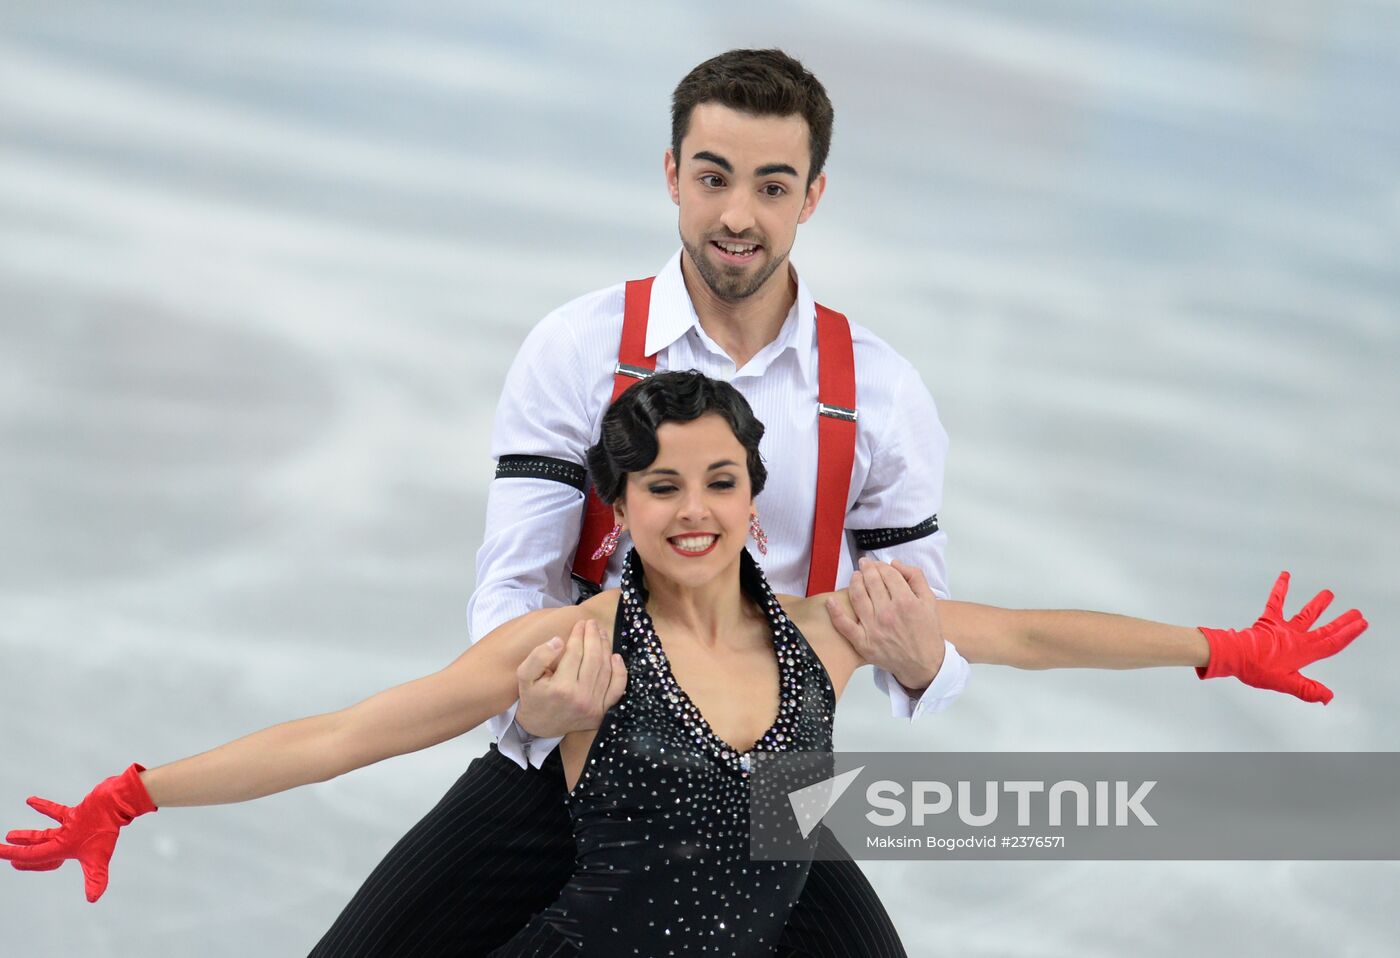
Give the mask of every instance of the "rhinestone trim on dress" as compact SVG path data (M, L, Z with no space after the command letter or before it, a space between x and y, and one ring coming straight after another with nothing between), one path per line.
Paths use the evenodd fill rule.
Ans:
M772 953L806 879L810 861L755 861L750 855L750 791L759 754L784 751L831 752L835 696L824 666L780 605L748 550L740 553L740 585L767 617L779 674L779 706L772 726L743 753L719 737L676 679L646 607L647 595L640 560L633 549L624 561L612 646L628 667L625 695L604 715L577 783L567 796L577 852L576 872L541 919L580 948L580 955L731 958Z

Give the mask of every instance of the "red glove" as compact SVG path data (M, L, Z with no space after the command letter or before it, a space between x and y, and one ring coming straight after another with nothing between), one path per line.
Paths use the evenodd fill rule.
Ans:
M1314 631L1307 631L1335 597L1330 590L1323 590L1292 619L1283 620L1283 606L1289 582L1289 573L1284 570L1277 579L1262 615L1251 628L1242 631L1199 628L1210 644L1211 653L1208 666L1195 669L1201 679L1232 676L1251 686L1292 694L1307 702L1329 703L1334 694L1325 686L1299 674L1298 668L1341 651L1369 626L1359 610L1353 609Z
M113 853L119 829L140 815L157 810L138 775L145 768L134 763L121 775L103 780L79 805L70 808L32 795L26 802L35 810L60 822L59 827L40 830L13 830L6 835L8 845L0 844L0 859L9 859L18 870L43 871L56 869L67 859L77 859L84 874L87 901L96 903L108 885L108 864Z

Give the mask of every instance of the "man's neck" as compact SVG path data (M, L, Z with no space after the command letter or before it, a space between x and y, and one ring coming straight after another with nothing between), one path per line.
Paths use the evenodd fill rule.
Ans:
M741 300L726 300L716 296L700 275L686 252L682 251L681 264L683 279L702 328L725 352L735 364L736 370L741 368L758 352L776 339L795 300L797 291L796 280L788 263L776 271L758 291Z

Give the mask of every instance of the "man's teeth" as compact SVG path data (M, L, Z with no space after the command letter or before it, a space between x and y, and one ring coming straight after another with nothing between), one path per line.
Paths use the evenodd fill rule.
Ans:
M716 244L726 251L736 254L745 254L753 251L757 248L757 244L738 244L716 241Z
M706 535L702 536L698 536L679 538L675 538L671 540L676 546L684 551L700 552L708 548L715 540L718 537L714 535Z

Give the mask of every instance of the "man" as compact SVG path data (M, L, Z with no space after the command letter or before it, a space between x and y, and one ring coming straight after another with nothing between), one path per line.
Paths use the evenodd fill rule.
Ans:
M651 289L645 348L658 370L694 368L734 383L767 427L763 448L773 476L758 505L771 547L763 567L776 592L806 593L818 470L818 358L813 297L787 260L798 226L812 217L824 192L833 110L820 82L782 52L735 50L701 64L683 79L674 94L672 142L664 163L671 200L679 207L682 248L658 274ZM321 955L486 954L551 901L572 872L574 857L556 738L535 739L527 729L558 736L573 727L561 704L569 695L531 694L523 682L524 703L491 723L500 744L474 763L443 799L384 859L312 954ZM575 601L571 569L583 519L583 455L610 400L625 298L620 286L582 297L551 314L531 332L510 370L492 436L499 472L490 492L485 540L478 554L478 583L469 608L472 639L525 612ZM921 568L936 593L946 596L943 534L938 525L947 439L930 396L913 367L864 328L851 324L859 418L845 522L851 545ZM861 871L848 858L815 863L780 953L839 956L904 955L892 925ZM843 629L879 665L874 680L890 697L894 716L909 718L943 709L963 690L969 666L948 643L930 658L917 633L883 626L871 617ZM854 567L851 548L842 548L834 584L846 584ZM625 541L612 557L603 585L617 583Z

